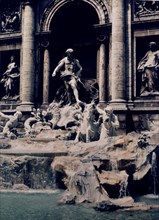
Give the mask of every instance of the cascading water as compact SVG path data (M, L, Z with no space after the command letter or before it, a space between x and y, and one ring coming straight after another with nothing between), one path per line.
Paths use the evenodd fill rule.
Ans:
M153 184L153 194L156 195L156 191L157 177L157 163L156 154L154 151L152 154L151 166L152 166L151 168L151 172Z
M117 172L115 173L119 172L118 167L117 160L111 160L110 163L111 163L111 167L112 171Z
M125 177L121 180L120 185L119 194L119 198L122 198L127 196L127 192L128 180L128 176L123 176Z
M120 175L121 180L119 184L119 197L117 198L122 198L127 196L127 192L128 180L128 176L127 174L122 172L123 171L119 171L118 166L118 161L116 160L112 160L110 161L111 167L112 173L113 171L116 175Z
M53 172L50 165L53 159L51 157L47 157L25 156L13 156L1 155L1 161L0 184L1 188L14 188L23 185L32 189L52 189L56 188L55 177L55 172Z

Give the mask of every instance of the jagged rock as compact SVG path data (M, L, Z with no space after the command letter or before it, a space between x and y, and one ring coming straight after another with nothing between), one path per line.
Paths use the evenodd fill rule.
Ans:
M124 138L119 138L121 139L116 140L114 144L114 147L117 148L122 148L124 146L125 142Z
M29 190L29 187L24 184L14 184L13 187L14 190Z
M0 182L0 188L3 189L12 189L12 183L8 182Z
M97 172L99 173L97 173L98 175L99 180L101 184L103 184L116 185L121 183L123 179L127 179L126 180L128 179L128 174L124 171L118 172L106 171L102 171L102 173Z
M42 188L53 188L54 186L53 173L51 169L50 165L52 161L52 158L44 157L24 156L18 156L0 155L0 164L2 183L3 188L12 188L16 184L24 184L31 188L37 189Z
M113 204L122 208L124 208L133 207L134 205L134 201L132 197L128 196L125 197L116 199L112 199L110 200Z
M149 142L150 145L155 145L159 146L159 132L158 132L154 134L153 133Z
M72 142L66 146L69 147L69 156L61 158L55 158L52 164L52 168L64 174L64 180L67 191L70 195L75 196L75 203L88 202L97 202L109 201L109 196L115 197L115 196L110 194L110 187L115 187L119 197L126 196L129 175L134 177L132 181L140 180L142 178L147 174L151 167L151 154L157 146L150 146L149 144L147 148L142 149L137 146L138 139L140 135L133 132L125 136L113 137L108 138L102 142L98 141L89 143L74 143ZM102 190L106 196L106 199L102 199L101 192L100 194L98 189ZM124 192L121 195L120 188L124 183ZM115 209L122 204L117 204L116 207L111 206ZM67 198L66 196L65 201L66 203ZM107 191L109 195L108 197Z
M136 180L140 180L148 173L151 168L151 164L144 164L144 165L140 167L140 169L136 171L133 175L133 179Z
M76 197L76 203L89 202L96 202L101 201L109 199L107 193L104 189L100 184L97 177L95 170L92 163L82 163L79 158L73 157L56 157L53 162L52 164L52 168L57 171L63 173L65 177L64 181L67 188L68 192Z
M108 201L103 201L96 204L95 209L99 211L114 211L118 209L132 207L134 204L134 200L130 197L123 197L125 198L117 199L112 199Z
M65 192L61 201L59 202L63 204L63 203L66 204L71 204L71 205L76 203L76 196L73 195L68 193L67 191L66 194Z
M120 208L120 206L114 205L112 202L108 201L103 201L98 203L97 203L95 207L95 210L100 211L114 211Z
M0 145L0 149L7 149L11 148L11 144L10 144L7 142L2 142L1 140Z
M53 158L28 156L8 156L4 155L0 157L1 161L1 177L2 175L0 186L2 188L19 188L14 184L24 184L31 188L36 188L45 187L54 188L53 181L50 184L49 179L55 179L55 172L59 172L63 175L59 175L61 179L64 183L66 188L63 198L61 202L68 204L85 203L83 202L97 203L100 210L112 210L126 206L130 207L133 202L132 197L128 203L128 198L114 200L108 197L118 198L121 184L125 181L126 185L124 190L132 195L133 184L137 184L143 180L144 182L144 177L150 173L152 158L152 152L157 151L158 142L158 135L154 134L150 138L150 143L154 143L151 146L150 144L145 148L141 149L137 144L140 134L130 133L128 135L124 136L109 137L101 141L96 141L88 143L69 141L62 141L58 140L59 135L61 137L67 135L68 131L58 129L60 130L46 130L37 135L36 139L18 140L10 141L11 149L2 149L3 153L21 153L25 152L30 153L49 152L50 155L53 152L64 152L66 156L61 156ZM111 195L110 191L114 191Z

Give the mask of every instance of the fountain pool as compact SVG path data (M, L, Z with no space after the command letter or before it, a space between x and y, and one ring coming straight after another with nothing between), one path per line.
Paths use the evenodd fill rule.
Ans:
M92 208L88 207L86 204L82 205L67 205L59 204L58 201L60 200L62 192L60 191L42 191L14 192L2 191L0 195L0 219L3 220L45 220L43 219L50 220L92 220L90 219L99 220L121 220L125 219L130 220L136 220L140 219L145 220L149 219L154 220L159 219L159 209L150 209L146 211L129 211L119 210L110 212L102 212L96 211ZM155 202L159 204L159 197ZM147 200L148 202L148 197Z

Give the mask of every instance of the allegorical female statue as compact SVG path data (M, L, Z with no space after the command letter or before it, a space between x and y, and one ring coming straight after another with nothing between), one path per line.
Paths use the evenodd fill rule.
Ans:
M159 50L157 50L157 47L155 42L150 42L149 45L150 49L141 60L139 63L137 68L138 72L142 74L142 83L140 91L140 95L148 95L154 93L159 92Z
M5 92L5 96L1 99L7 99L12 97L12 98L16 96L17 98L18 94L17 93L19 92L17 86L18 88L17 82L19 78L20 74L19 68L15 60L15 57L13 56L10 57L10 62L7 67L7 69L3 74L3 78L1 79L1 83L4 83Z

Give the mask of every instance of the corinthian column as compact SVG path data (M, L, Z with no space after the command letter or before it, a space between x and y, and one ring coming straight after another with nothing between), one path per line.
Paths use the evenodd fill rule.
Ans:
M47 105L49 102L49 86L50 70L50 56L48 48L45 48L44 53L44 57L43 72L43 105Z
M99 77L98 75L99 79L99 101L100 103L104 103L106 100L105 93L106 95L106 79L105 64L105 46L104 42L100 44L99 53Z
M124 4L125 0L112 0L112 98L111 102L116 103L121 103L125 102L125 28L124 9Z
M34 42L35 44L34 33L35 29L34 12L33 4L34 0L23 0L23 24L22 31L23 29L22 38L22 49L23 53L22 58L22 92L21 97L22 101L22 105L30 106L33 105L34 97L34 89L35 61L35 53Z

